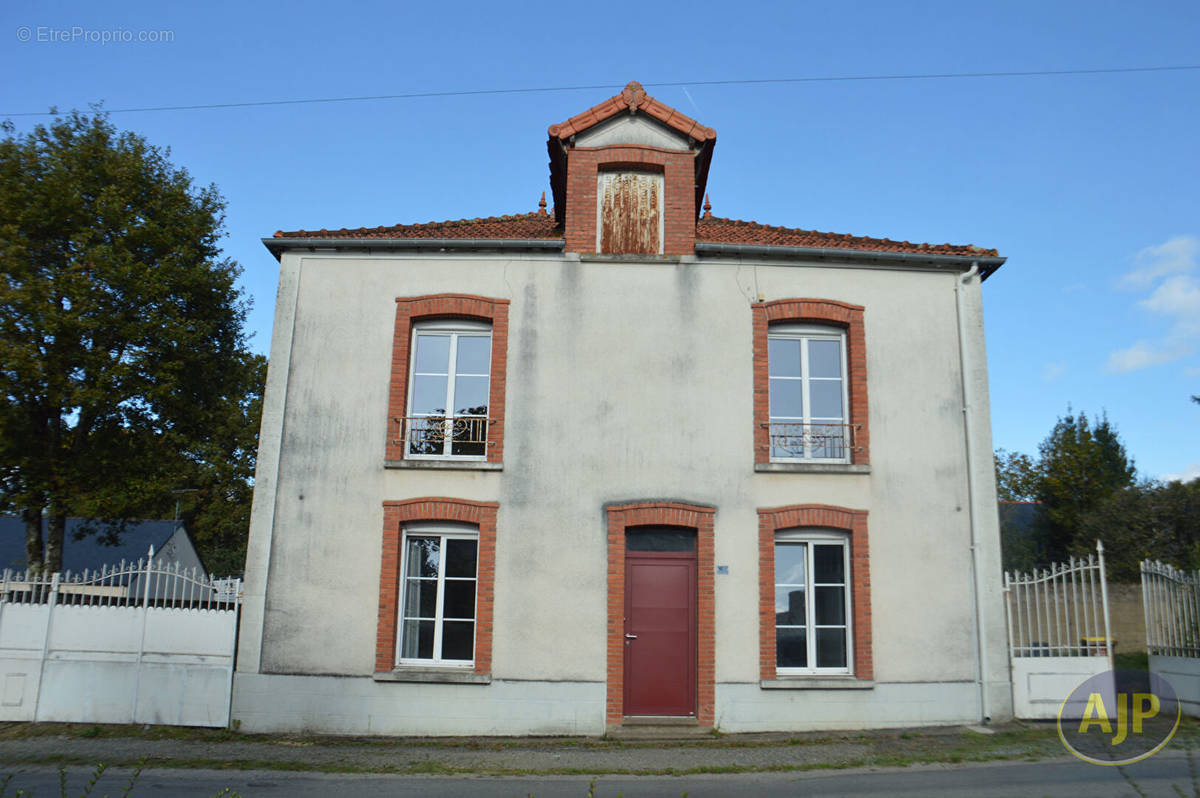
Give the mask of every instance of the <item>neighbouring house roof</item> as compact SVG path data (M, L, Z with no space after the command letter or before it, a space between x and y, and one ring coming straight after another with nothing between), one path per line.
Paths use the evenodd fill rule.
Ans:
M121 533L116 545L108 545L107 527L101 522L92 522L97 531L77 539L76 534L87 521L79 518L67 519L63 548L63 570L75 572L97 569L104 565L112 566L124 560L128 563L146 557L151 545L159 552L176 531L179 521L165 520L129 521ZM25 532L22 518L12 516L0 516L0 571L8 568L22 570L26 567ZM43 518L43 540L48 525Z
M999 518L1002 525L1027 533L1032 529L1042 511L1042 506L1040 502L1030 501L1010 501L1000 500L998 504Z

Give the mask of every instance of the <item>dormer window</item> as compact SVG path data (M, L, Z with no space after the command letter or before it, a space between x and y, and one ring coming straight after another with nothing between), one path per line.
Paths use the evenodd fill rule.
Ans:
M628 170L598 172L597 233L596 252L608 254L662 254L664 237L663 188L663 173Z

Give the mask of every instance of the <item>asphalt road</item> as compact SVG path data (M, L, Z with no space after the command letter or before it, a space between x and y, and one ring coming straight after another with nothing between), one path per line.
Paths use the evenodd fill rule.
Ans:
M723 798L727 796L954 796L969 795L973 798L1027 798L1031 796L1085 796L1095 798L1114 796L1194 796L1200 786L1186 753L1168 750L1146 761L1123 768L1094 766L1077 760L925 766L902 768L674 777L600 776L594 782L594 798L680 798ZM588 798L590 778L581 776L511 777L445 777L319 774L273 771L156 769L143 772L130 797L169 796L208 798L228 788L247 798L314 798L343 797L436 798ZM11 795L16 789L32 790L35 798L59 795L58 773L54 768L26 766L6 769L15 775L5 794ZM121 796L131 774L127 767L107 771L96 784L92 795ZM93 772L83 768L69 768L67 796L80 795Z

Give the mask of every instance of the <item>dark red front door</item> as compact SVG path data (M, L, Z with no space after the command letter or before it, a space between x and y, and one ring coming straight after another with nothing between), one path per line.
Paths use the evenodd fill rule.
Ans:
M625 574L626 588L624 682L624 715L694 716L696 704L695 674L696 670L696 561L694 552L639 552L627 553Z

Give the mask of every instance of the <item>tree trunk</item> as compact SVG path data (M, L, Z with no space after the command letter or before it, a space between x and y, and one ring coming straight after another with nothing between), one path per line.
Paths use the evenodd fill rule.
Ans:
M25 531L25 541L27 570L32 573L42 572L44 551L42 529L42 512L40 507L36 508L27 508L22 510L22 515Z
M46 572L54 573L62 570L63 545L65 533L66 515L56 511L51 513L49 520L47 537L44 558Z

